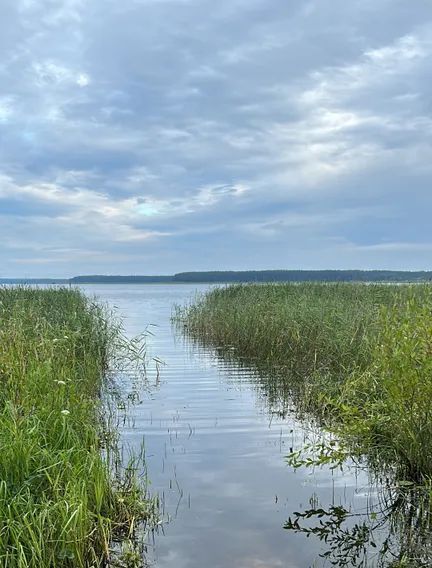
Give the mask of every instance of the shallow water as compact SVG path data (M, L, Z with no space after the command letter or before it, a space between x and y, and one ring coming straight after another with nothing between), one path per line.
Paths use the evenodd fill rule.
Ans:
M127 335L142 333L149 324L154 335L148 338L150 355L163 360L159 384L148 393L143 391L140 404L131 407L128 420L122 431L123 439L138 449L144 440L151 491L161 495L166 523L149 548L147 556L154 568L299 568L325 565L319 554L326 550L319 540L284 530L283 525L294 512L319 505L326 509L333 504L357 511L366 511L373 499L366 473L348 466L343 470L290 468L284 458L289 452L299 450L310 433L308 427L293 416L283 418L271 414L257 388L254 373L219 360L212 351L193 346L172 327L170 319L173 304L183 304L210 287L203 285L93 285L82 287L118 309L123 318Z

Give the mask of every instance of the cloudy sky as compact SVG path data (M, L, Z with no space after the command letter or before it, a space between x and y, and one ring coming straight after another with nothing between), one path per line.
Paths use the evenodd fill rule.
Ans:
M0 0L0 276L64 276L93 273L148 274L211 269L320 268L365 268L432 269L432 6L430 0L90 0Z

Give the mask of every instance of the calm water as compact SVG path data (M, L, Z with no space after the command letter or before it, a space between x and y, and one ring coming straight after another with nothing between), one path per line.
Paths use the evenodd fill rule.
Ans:
M193 346L173 329L169 320L173 303L182 304L193 298L197 291L204 291L209 286L169 285L95 285L83 287L86 291L117 307L124 320L127 333L133 335L140 333L150 324L156 324L148 341L150 354L164 360L158 387L149 394L143 391L141 404L131 407L129 424L123 430L124 439L131 445L139 447L144 439L151 491L161 494L167 522L150 547L148 557L155 568L301 568L324 565L319 555L325 550L318 540L284 530L283 525L292 513L310 507L311 501L324 507L335 504L363 512L370 503L371 495L366 474L347 468L342 472L319 468L314 471L302 468L295 471L287 465L284 456L302 447L307 433L307 427L293 417L283 418L271 415L257 389L254 374L222 362L211 352Z

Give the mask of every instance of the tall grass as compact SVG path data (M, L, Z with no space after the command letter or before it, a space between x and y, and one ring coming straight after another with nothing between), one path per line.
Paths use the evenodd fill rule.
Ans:
M77 291L66 289L39 290L26 288L2 288L0 292L0 566L7 568L99 567L105 565L110 557L111 542L119 535L128 535L133 529L134 523L150 514L152 504L146 500L145 489L132 469L113 471L115 438L109 428L102 401L109 361L120 331L110 320L105 310Z
M371 362L363 371L357 370L349 376L341 391L336 409L341 409L343 430L350 432L378 450L378 457L389 456L399 463L405 476L420 481L432 476L432 287L421 290L409 290L405 301L384 307L380 310L378 338L371 349Z
M400 468L400 475L421 479L432 476L432 412L430 402L432 396L432 287L428 285L304 284L238 285L215 289L185 308L177 308L176 319L182 323L187 333L200 341L214 346L267 370L263 388L271 401L296 398L297 405L312 412L337 430L341 438L357 444L361 451L378 451L381 459Z

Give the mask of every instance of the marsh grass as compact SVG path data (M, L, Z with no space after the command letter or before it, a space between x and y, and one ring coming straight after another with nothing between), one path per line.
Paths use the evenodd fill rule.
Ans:
M432 477L432 287L427 285L332 284L303 283L296 284L237 285L214 289L189 306L176 308L174 317L188 335L202 343L215 347L226 357L236 357L263 370L260 385L270 404L295 402L296 410L314 415L318 421L336 432L340 440L339 453L341 445L360 454L366 454L379 465L397 469L397 477L421 480Z
M424 567L432 565L432 406L432 285L327 284L298 284L238 285L212 290L188 306L175 308L174 319L191 339L214 349L218 356L256 370L257 388L271 413L292 412L325 429L318 442L306 442L303 448L287 456L288 463L293 467L338 466L353 457L357 463L367 463L373 486L377 486L380 502L376 510L358 513L331 506L327 512L320 506L294 513L285 525L286 529L318 537L325 545L323 555L331 565L342 566Z
M119 326L114 323L105 309L76 290L58 289L2 288L0 292L0 566L7 568L97 567L106 565L110 561L112 544L116 539L131 538L138 524L154 514L154 503L147 498L145 480L139 477L140 464L133 460L125 467L118 458L118 437L113 426L115 422L105 403L110 363L122 341Z

